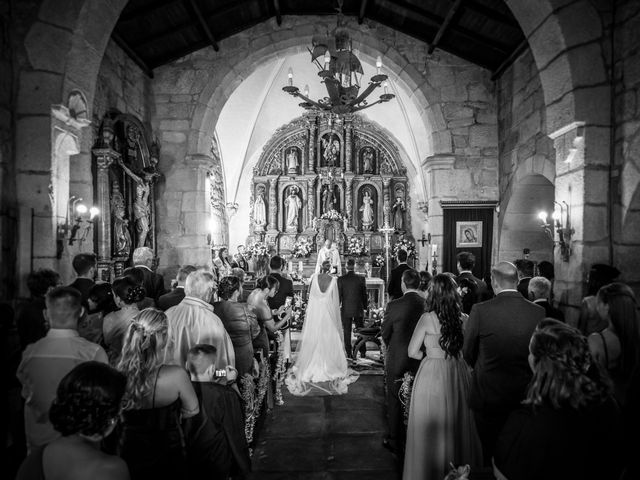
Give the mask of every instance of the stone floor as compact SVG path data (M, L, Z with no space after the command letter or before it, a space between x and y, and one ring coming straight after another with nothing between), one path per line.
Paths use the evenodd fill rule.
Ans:
M285 405L276 407L267 417L261 429L253 457L253 473L250 479L281 480L287 479L330 480L362 480L393 479L397 478L395 462L392 455L381 446L385 425L383 407L383 392L382 375L362 375L355 383L349 386L349 393L343 396L303 397L294 397L285 390Z

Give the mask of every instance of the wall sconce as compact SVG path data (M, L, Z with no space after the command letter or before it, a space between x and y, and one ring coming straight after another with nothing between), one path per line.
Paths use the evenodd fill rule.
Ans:
M541 221L541 227L544 231L554 243L560 246L561 257L564 262L568 262L571 254L571 237L575 232L570 223L570 206L565 202L560 203L553 201L556 206L552 215L552 223L548 223L548 213L542 210L537 216ZM555 234L557 234L558 240L555 239Z
M97 207L93 206L89 207L82 203L82 198L71 196L68 201L67 206L67 216L64 224L58 225L57 232L57 248L56 257L60 259L64 250L64 241L68 239L68 245L71 246L77 241L81 244L87 239L88 233L94 225L95 217L99 215L100 211ZM75 217L72 225L70 219Z

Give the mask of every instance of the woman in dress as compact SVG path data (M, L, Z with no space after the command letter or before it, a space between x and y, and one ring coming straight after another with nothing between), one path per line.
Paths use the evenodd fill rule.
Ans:
M332 394L346 394L349 384L357 380L358 374L348 369L343 337L337 282L337 278L328 273L331 268L330 261L323 261L321 268L321 273L314 275L311 280L308 304L300 340L296 353L294 365L288 373L285 382L290 392L295 395L306 395L315 388L317 393Z
M231 274L232 270L232 267L228 257L228 249L225 247L221 247L218 251L217 255L213 262L215 267L217 271L217 277L220 278Z
M103 329L104 317L109 314L118 310L118 308L115 303L111 285L107 282L101 282L92 286L89 292L88 300L89 311L87 315L79 321L78 330L80 336L94 343L103 345Z
M260 329L260 333L253 339L254 352L262 352L263 358L267 358L269 351L269 336L267 332L273 334L282 327L286 325L291 315L291 311L283 306L276 310L271 310L266 299L271 298L278 292L279 282L274 276L269 275L258 279L256 286L247 299L247 303L256 315ZM273 318L274 315L280 318L277 323Z
M609 265L603 264L593 264L588 274L588 281L587 296L582 299L580 310L580 315L578 323L578 329L586 336L604 330L608 325L607 317L603 318L598 312L596 303L598 291L603 287L613 282L620 274L619 270Z
M162 352L167 340L167 317L162 311L150 308L139 313L129 327L118 368L127 378L127 387L124 401L123 424L119 451L121 457L127 462L132 479L165 479L188 478L183 435L180 419L196 415L199 411L198 401L187 372L182 366L162 365Z
M236 276L228 276L221 279L218 289L219 296L222 300L214 305L214 313L220 317L232 341L235 353L235 367L240 377L252 372L254 351L252 343L253 338L260 334L260 328L256 317L247 304L239 301L242 295L242 284Z
M466 401L471 379L470 372L460 353L463 343L463 317L461 302L454 279L445 274L438 274L433 277L427 290L426 311L419 320L408 347L408 353L411 358L422 360L414 381L411 397L403 475L403 480L439 479L444 477L450 463L455 465L469 464L473 467L482 464L481 448L472 413Z
M125 335L133 319L140 312L136 303L145 298L145 289L137 284L130 277L122 277L114 280L112 287L115 304L120 309L110 313L104 317L103 324L103 337L107 352L111 365L116 365L120 357Z
M130 479L126 463L118 457L101 452L100 446L103 439L110 435L117 423L120 414L121 402L125 391L126 379L123 375L105 364L91 361L79 364L62 379L57 389L56 397L51 406L49 414L52 425L62 436L44 447L34 450L22 465L16 478L18 480L83 480L87 479L102 480L126 480Z

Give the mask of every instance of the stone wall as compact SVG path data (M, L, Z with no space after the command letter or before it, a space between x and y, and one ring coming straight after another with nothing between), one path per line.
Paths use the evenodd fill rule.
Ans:
M640 5L637 1L627 0L618 3L616 15L617 25L615 36L615 161L612 173L615 196L614 250L614 263L622 272L621 278L633 286L637 295L640 295Z
M522 257L523 248L530 248L531 259L537 261L553 261L553 243L544 233L537 218L538 211L545 210L550 214L553 207L553 183L555 179L555 156L551 139L547 136L546 111L538 70L531 51L527 49L507 68L497 80L498 124L500 174L499 259L510 261Z

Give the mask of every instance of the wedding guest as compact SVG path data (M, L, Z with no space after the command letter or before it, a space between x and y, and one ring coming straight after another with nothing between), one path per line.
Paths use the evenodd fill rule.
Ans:
M415 375L419 365L418 360L408 357L408 346L417 323L424 311L424 299L419 292L420 277L417 271L407 268L402 275L401 282L402 297L390 301L387 305L382 326L382 338L387 348L385 356L385 373L387 390L386 401L389 433L383 442L384 447L397 454L403 454L405 437L402 406L398 398L398 393L405 371Z
M420 284L418 289L423 295L426 299L427 292L432 276L429 272L425 270L426 271L421 271L419 272L420 278Z
M47 334L48 326L43 313L46 308L45 301L45 296L49 290L60 285L60 275L55 271L48 269L41 269L29 274L27 278L27 286L31 295L29 299L18 304L15 314L15 321L19 336L22 350L29 344L33 343L42 338Z
M219 279L230 274L232 267L231 263L229 259L228 249L225 247L221 247L218 251L216 256L213 261L215 269L216 268Z
M256 288L251 292L247 300L247 304L251 307L257 318L260 328L260 334L255 338L253 343L255 353L262 352L263 358L267 358L269 351L269 340L268 333L274 333L287 324L290 314L284 306L282 306L274 312L269 308L268 299L275 296L279 288L279 283L275 276L269 275L258 279L256 284ZM279 319L276 323L274 316Z
M129 326L117 369L127 377L127 386L124 398L123 424L118 454L127 462L132 479L165 479L184 478L187 466L180 418L188 418L199 412L198 400L184 366L164 365L161 352L169 341L167 317L161 310L149 308L140 312Z
M518 275L516 267L511 262L500 262L490 271L496 298L474 305L465 329L463 354L466 361L473 370L469 403L474 412L474 416L482 447L485 465L490 467L497 437L509 414L523 400L531 375L527 360L527 348L531 335L539 321L543 319L545 313L543 308L528 301L517 291Z
M531 260L525 259L519 259L514 262L518 272L518 280L517 289L525 299L529 299L529 291L528 286L531 279L533 277L535 264Z
M248 474L251 469L251 461L244 431L243 411L239 396L230 385L235 379L236 371L227 367L220 368L215 364L216 348L210 345L196 345L189 351L187 367L190 373L193 386L199 401L200 411L197 415L186 420L184 426L188 457L188 469L191 478L234 478ZM220 382L221 377L226 378L227 382Z
M125 391L126 377L107 365L98 362L90 361L78 365L62 378L57 388L57 392L50 408L49 416L52 426L61 437L54 440L46 446L35 449L23 463L15 480L52 479L81 480L129 480L129 473L126 463L117 456L103 453L100 447L101 441L110 435L116 426L119 418L122 398Z
M469 314L474 304L488 299L487 285L483 280L475 276L472 272L475 265L475 255L469 252L461 252L457 254L457 267L458 275L454 278L459 287L463 280L467 280L467 286L465 293L462 297L462 303L463 313Z
M107 355L101 347L80 337L77 330L77 324L82 312L81 295L77 290L67 287L59 287L47 292L45 316L51 327L45 337L28 346L24 352L17 374L22 386L22 394L25 400L25 427L28 447L32 448L45 445L60 436L49 421L48 414L51 403L55 396L57 386L61 379L77 365L92 360L107 363Z
M103 338L111 364L114 365L118 362L120 356L125 335L133 319L140 312L136 303L145 297L144 287L138 285L130 277L121 277L114 280L112 286L114 299L116 306L120 309L106 315L103 320Z
M193 346L200 343L209 344L215 346L218 353L216 364L235 366L235 356L232 342L221 320L214 312L213 307L210 303L215 284L213 274L202 270L190 273L185 282L185 297L180 304L168 309L166 313L169 323L168 339L164 353L166 362L184 367L186 363L188 350Z
M138 247L133 251L132 258L133 267L139 267L142 271L144 275L144 281L142 286L146 289L147 295L155 301L166 292L163 276L153 271L155 260L155 256L152 250L147 247Z
M608 325L608 320L600 315L597 308L597 296L598 292L602 287L611 283L620 275L619 270L614 267L604 264L593 264L588 274L588 279L587 296L583 298L581 303L580 314L577 326L585 336L604 330Z
M245 249L244 245L238 245L236 254L232 263L232 267L242 268L241 269L246 272L249 271L248 261L245 255Z
M558 320L564 322L564 314L558 309L552 306L550 302L551 288L551 282L543 276L532 277L529 283L529 298L532 302L537 304L545 309L545 317L557 319Z
M410 268L407 263L408 255L407 251L399 248L397 255L397 259L398 265L391 270L387 291L389 296L389 300L397 299L403 296L402 285L402 276L404 272Z
M253 339L260 334L260 327L255 315L246 303L241 303L242 293L242 285L236 276L228 276L221 279L218 290L221 301L214 304L214 313L221 319L225 329L232 341L235 354L235 366L240 377L252 372L254 359Z
M87 301L91 287L95 284L94 280L96 275L97 263L95 254L89 253L81 253L73 257L72 265L77 277L69 286L79 291L82 296L82 303L86 310L88 308Z
M176 286L172 291L159 297L157 301L157 305L160 310L165 311L174 306L179 304L185 298L184 287L187 276L198 269L194 266L190 265L185 265L179 269L176 278Z
M426 311L420 319L413 333L408 348L408 353L411 358L422 361L413 382L407 429L407 442L403 473L404 480L421 479L441 479L449 469L449 464L480 466L482 461L481 449L472 413L467 403L467 398L471 378L469 370L460 353L463 345L463 316L461 299L457 291L455 282L448 275L438 274L431 280L426 299Z
M134 281L138 286L144 288L145 282L145 274L143 269L138 267L129 267L123 270L123 277L127 277ZM156 301L150 297L148 293L145 288L145 296L140 300L136 304L139 310L142 310L146 308L156 308Z
M543 277L550 281L552 285L555 277L554 267L553 263L546 261L542 261L538 263L538 274Z
M332 261L332 242L330 239L326 239L323 245L318 252L316 265L315 270L316 274L321 272L321 267L323 262L327 260L331 263Z
M368 299L365 276L355 274L355 260L351 258L346 261L346 274L338 278L338 289L341 305L340 309L343 331L345 349L347 358L353 359L354 355L352 351L352 324L355 324L356 328L363 328L364 324L364 313L368 305ZM361 357L366 358L366 345L363 344L360 350Z
M579 331L561 322L545 320L546 326L537 329L531 338L529 349L529 363L533 373L523 405L511 414L499 436L495 450L495 472L498 479L521 480L530 479L561 480L572 478L595 480L620 478L621 421L619 412L603 378L593 366L586 340Z
M98 282L90 289L87 301L88 305L88 315L82 317L78 325L78 331L80 336L94 343L103 345L103 333L104 317L109 314L118 310L118 308L115 302L111 285L106 282Z
M277 255L270 259L270 266L271 276L275 277L278 281L278 289L273 297L267 297L267 302L274 318L274 322L277 323L280 321L279 314L281 307L289 308L292 304L294 294L293 281L289 278L285 277L282 273L285 263L284 259ZM281 332L284 340L284 357L287 362L291 360L291 343L290 332L288 328L282 328Z

